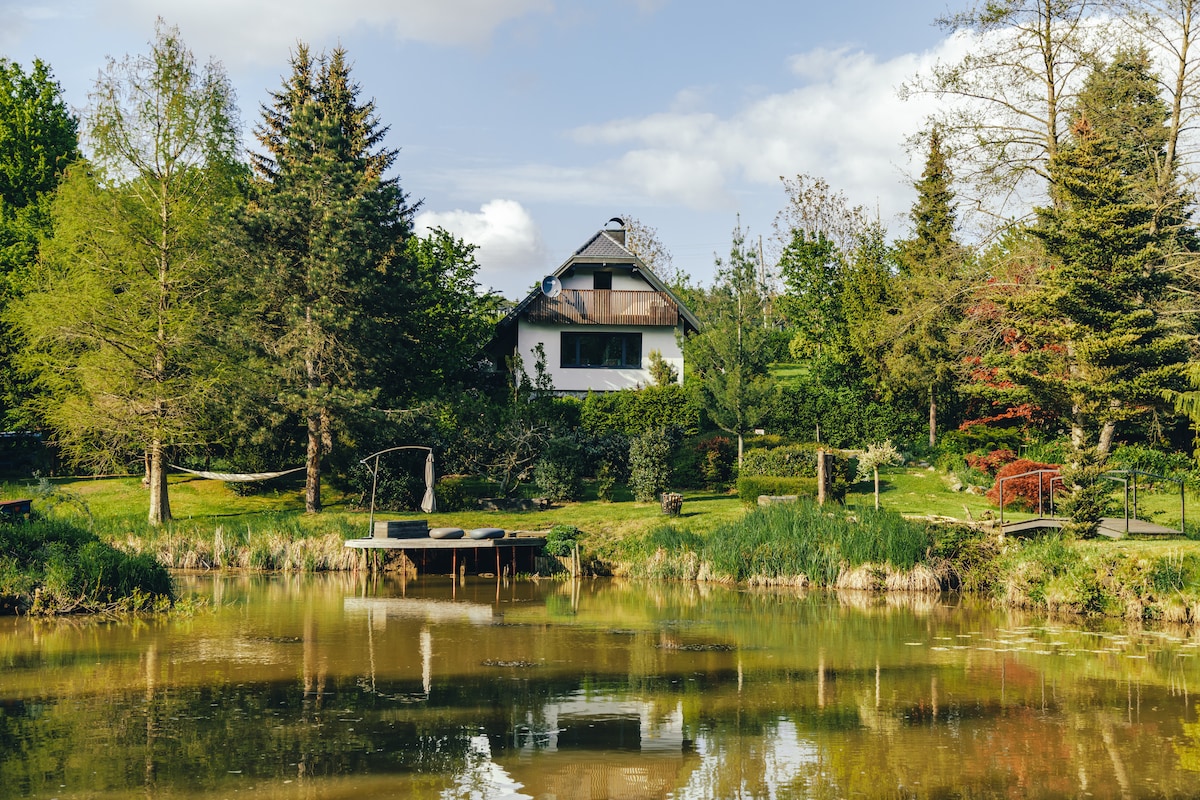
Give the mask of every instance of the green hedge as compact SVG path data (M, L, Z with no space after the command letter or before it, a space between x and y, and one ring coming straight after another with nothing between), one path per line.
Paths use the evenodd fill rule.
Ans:
M755 505L760 495L776 496L787 495L796 495L806 498L815 498L817 493L817 481L815 477L742 476L737 480L738 496L746 505Z
M759 449L747 450L743 455L743 459L739 474L744 476L809 477L816 478L816 446L811 444L778 446L770 449Z
M583 401L580 420L582 427L590 433L619 432L629 436L635 436L653 428L676 426L689 436L699 431L699 409L689 401L683 386L675 384L665 386L649 386L640 389L601 393L589 393Z

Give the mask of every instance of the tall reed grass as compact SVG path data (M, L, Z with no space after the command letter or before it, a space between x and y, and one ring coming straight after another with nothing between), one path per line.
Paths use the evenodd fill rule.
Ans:
M936 587L939 581L925 562L933 540L926 524L911 522L887 510L848 510L839 506L820 506L803 501L757 509L739 520L722 524L704 537L674 527L660 528L627 544L621 556L623 572L649 577L712 580L735 582L876 588L878 584L897 590L906 588L925 590Z
M209 519L199 521L179 520L155 529L141 521L108 519L97 523L97 531L100 536L126 552L151 554L163 565L172 569L217 569L228 568L304 572L359 569L363 563L362 551L344 547L346 539L362 536L362 531L341 517L311 518L289 513L239 517L226 523Z

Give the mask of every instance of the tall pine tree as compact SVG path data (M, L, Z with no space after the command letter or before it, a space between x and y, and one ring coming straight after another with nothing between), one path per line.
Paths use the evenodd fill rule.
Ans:
M362 101L342 49L318 60L301 44L291 61L292 73L264 109L256 134L265 151L253 160L257 176L244 224L256 266L249 289L254 300L247 324L258 356L256 365L281 410L299 421L306 433L306 510L321 510L320 484L322 463L337 436L369 409L380 391L371 367L388 347L386 325L373 313L376 303L406 289L403 253L413 211L396 178L384 177L397 152L381 145L387 129L379 123L372 101Z
M885 357L886 383L893 392L918 391L928 399L928 434L930 447L936 444L938 400L953 390L958 351L955 343L957 326L962 317L964 250L955 239L956 216L950 171L939 131L935 128L930 134L928 155L921 179L913 185L919 195L910 214L913 224L914 236L898 245L900 273L894 292L898 300L895 316L889 321L891 350Z
M1043 408L1052 409L1070 426L1074 446L1080 451L1094 444L1101 462L1110 450L1119 424L1136 418L1159 404L1164 391L1179 389L1188 355L1186 339L1167 330L1155 311L1165 283L1163 251L1172 233L1156 223L1156 204L1147 196L1142 145L1132 150L1127 139L1114 133L1123 129L1119 119L1165 119L1158 96L1144 93L1125 106L1121 116L1108 119L1099 127L1092 124L1088 93L1113 73L1099 69L1088 83L1068 141L1050 163L1058 206L1039 209L1034 233L1042 240L1051 261L1039 276L1038 290L1022 300L1023 334L1027 346L1007 374L1029 392ZM1133 97L1118 85L1117 92Z

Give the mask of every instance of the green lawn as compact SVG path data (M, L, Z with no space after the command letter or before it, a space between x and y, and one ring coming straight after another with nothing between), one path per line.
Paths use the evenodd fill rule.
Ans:
M544 531L557 524L575 525L587 535L616 540L668 522L704 534L747 511L734 495L710 492L686 492L682 516L674 521L663 515L657 503L637 503L628 498L608 504L593 500L564 504L545 511L511 512L465 511L436 513L377 511L376 519L426 518L430 526L497 527L509 530ZM186 475L172 475L169 482L172 511L177 523L197 526L225 524L240 520L257 528L281 518L292 518L294 526L315 532L350 530L368 534L368 513L351 506L351 500L328 485L322 489L326 510L322 515L303 515L303 483L297 479L269 492L246 497L236 495L223 483ZM881 470L881 506L907 516L980 521L997 517L997 511L983 495L952 491L946 476L937 470L917 467L897 467ZM59 479L53 483L63 491L84 501L101 531L135 533L143 528L149 498L138 477L93 479ZM1179 499L1177 490L1153 492L1140 492L1140 516L1167 525L1179 524ZM870 480L855 483L847 497L848 506L872 506L873 488ZM0 498L32 497L32 482L0 484ZM71 503L58 504L56 514L79 514ZM1006 510L1006 519L1018 520L1030 517L1031 513ZM1200 503L1188 516L1200 521ZM45 508L47 500L35 500L35 508Z

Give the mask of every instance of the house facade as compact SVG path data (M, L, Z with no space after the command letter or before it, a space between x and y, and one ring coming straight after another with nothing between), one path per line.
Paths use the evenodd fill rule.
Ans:
M533 376L537 344L544 347L547 368L557 392L575 394L636 388L652 384L649 354L656 349L683 379L682 337L700 326L695 316L653 272L626 246L626 232L623 221L615 219L598 232L500 321L491 350L503 359L519 353L526 373Z

